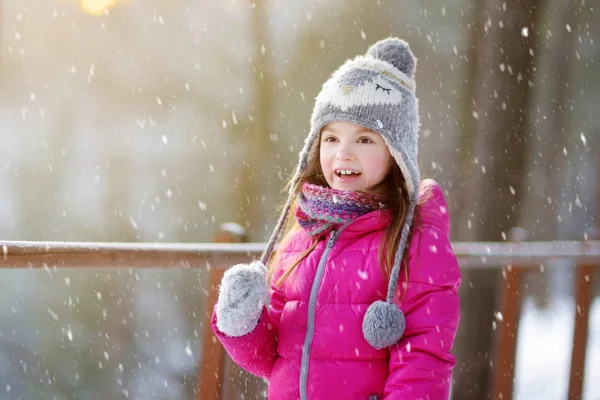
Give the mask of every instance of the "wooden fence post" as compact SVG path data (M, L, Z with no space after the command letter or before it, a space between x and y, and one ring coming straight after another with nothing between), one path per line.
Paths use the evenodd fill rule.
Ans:
M503 270L504 280L501 285L500 294L500 314L497 318L498 327L493 370L493 386L492 399L510 400L513 396L514 378L516 359L518 328L521 313L522 285L525 269L516 265L508 265ZM514 227L509 233L508 237L509 241L524 241L527 236L527 231L521 228Z
M591 304L593 275L594 269L592 265L579 265L575 267L576 272L574 277L575 295L575 322L573 338L573 344L571 360L568 400L581 400L583 395L583 384L585 373L585 363L588 337L589 311ZM593 230L586 233L585 241L599 238L598 231Z
M202 356L201 364L199 399L229 400L240 399L265 399L266 385L263 380L250 374L237 366L225 352L223 348L214 335L210 326L210 321L213 306L217 300L218 290L224 271L223 269L211 268L210 272L209 283ZM236 223L226 223L221 225L213 237L213 243L244 243L248 241L244 228Z
M216 338L211 328L210 324L213 306L216 303L218 295L218 288L224 272L224 269L214 268L210 268L207 273L208 277L207 298L204 318L202 350L200 364L198 399L206 400L210 399L217 400L221 399L223 368L225 353L223 348ZM221 225L213 237L213 243L229 243L242 242L246 241L244 229L241 226L231 223Z

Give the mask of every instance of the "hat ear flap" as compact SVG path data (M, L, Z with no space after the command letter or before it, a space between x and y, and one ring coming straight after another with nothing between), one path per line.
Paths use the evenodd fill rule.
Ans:
M261 256L260 261L263 265L267 265L268 262L273 251L274 247L278 240L284 225L286 219L290 209L292 201L292 193L290 193L287 201L283 209L279 219L271 236L264 251Z

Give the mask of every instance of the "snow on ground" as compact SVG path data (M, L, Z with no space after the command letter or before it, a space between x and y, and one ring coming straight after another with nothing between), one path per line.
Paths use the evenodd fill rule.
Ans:
M531 299L525 300L519 330L517 354L515 389L514 400L535 400L539 399L550 400L567 400L575 313L574 299L566 296L552 301L548 309L537 309ZM585 371L583 400L600 400L600 299L596 298L592 304L589 317L588 342Z

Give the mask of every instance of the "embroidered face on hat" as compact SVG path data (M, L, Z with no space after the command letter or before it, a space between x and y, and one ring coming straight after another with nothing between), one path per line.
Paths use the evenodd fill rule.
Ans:
M393 81L383 75L366 70L359 74L355 73L342 75L333 81L327 81L322 90L317 97L316 104L320 105L329 104L338 107L341 111L346 112L350 108L356 106L363 106L379 104L387 104L396 105L401 103L403 97L402 92Z

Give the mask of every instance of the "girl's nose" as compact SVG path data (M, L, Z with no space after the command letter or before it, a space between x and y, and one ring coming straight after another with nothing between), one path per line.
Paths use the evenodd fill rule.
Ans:
M352 152L347 149L342 147L339 150L336 154L336 158L341 161L349 161L353 160L355 156Z

